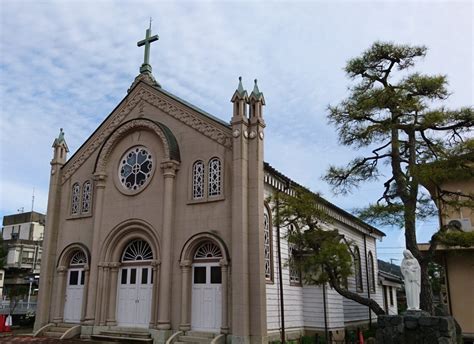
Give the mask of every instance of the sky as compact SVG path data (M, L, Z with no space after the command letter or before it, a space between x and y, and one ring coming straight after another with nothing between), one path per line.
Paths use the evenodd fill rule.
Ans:
M231 98L241 75L246 89L251 91L255 77L265 97L265 160L286 175L348 211L376 201L381 193L381 182L366 184L347 196L336 196L321 178L330 164L343 165L360 153L338 143L336 131L327 121L327 105L336 105L346 97L351 83L343 69L348 60L359 55L375 41L388 41L401 44L424 45L429 49L427 56L418 62L413 71L447 76L452 94L445 104L452 108L474 104L473 32L474 8L472 1L190 1L46 1L0 0L0 216L31 210L34 189L34 210L46 212L52 142L63 127L71 156L125 96L143 60L143 49L136 46L136 42L143 39L151 16L153 33L159 34L160 40L152 44L150 60L155 77L165 89L225 121L229 121L232 114ZM385 260L400 259L404 238L402 229L380 228L388 235L378 246L378 257ZM426 242L437 227L437 219L418 224L418 242Z

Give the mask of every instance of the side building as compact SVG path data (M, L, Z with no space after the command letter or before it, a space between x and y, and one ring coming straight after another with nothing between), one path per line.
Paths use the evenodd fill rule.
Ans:
M2 226L2 232L3 246L5 254L4 261L3 292L3 299L9 294L9 289L17 288L21 286L29 288L30 279L37 281L36 277L39 275L42 255L42 245L45 226L45 215L38 212L33 211L4 216Z

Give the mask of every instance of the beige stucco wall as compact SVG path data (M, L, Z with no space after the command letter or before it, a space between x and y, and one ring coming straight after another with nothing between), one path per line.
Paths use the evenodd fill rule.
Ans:
M473 294L474 288L474 250L456 250L451 252L447 252L446 255L447 276L449 284L450 299L452 314L459 323L464 333L474 334L474 298Z

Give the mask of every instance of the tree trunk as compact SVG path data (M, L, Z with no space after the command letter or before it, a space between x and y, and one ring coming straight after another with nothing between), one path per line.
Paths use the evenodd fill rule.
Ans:
M364 305L368 307L377 315L385 315L385 312L375 300L363 297L357 293L348 290L341 287L334 275L332 271L328 268L325 269L328 274L330 279L329 282L332 288L334 288L339 294L360 304Z

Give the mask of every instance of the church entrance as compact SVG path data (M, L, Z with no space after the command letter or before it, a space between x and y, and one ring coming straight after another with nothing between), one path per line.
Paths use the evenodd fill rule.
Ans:
M87 261L85 254L81 251L77 251L71 258L67 275L67 283L65 296L64 313L64 322L71 323L79 323L81 319L82 307L84 290L85 276L84 265Z
M193 330L212 332L216 332L220 331L221 324L222 294L221 286L222 280L221 268L219 262L222 257L222 254L218 246L211 242L206 242L198 248L195 254L192 272L192 309L191 326Z
M126 248L122 256L122 266L120 269L118 279L117 308L117 322L119 326L134 327L149 327L151 310L153 282L153 272L150 264L153 257L152 251L148 243L142 240L133 240Z

